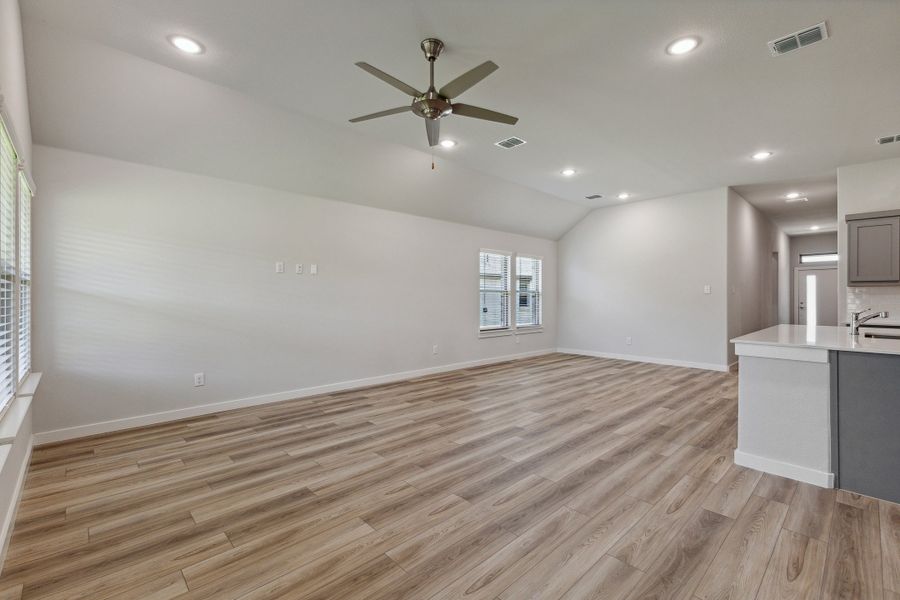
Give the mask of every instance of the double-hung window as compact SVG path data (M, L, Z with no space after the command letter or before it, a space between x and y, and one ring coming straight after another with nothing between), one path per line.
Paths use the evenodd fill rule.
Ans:
M479 323L480 331L486 333L507 331L511 332L520 329L539 329L541 325L542 258L490 250L482 250L479 255L480 302L479 309L480 319Z
M5 122L0 118L0 414L1 416L15 395L19 385L30 372L31 364L31 202L32 192L22 167L11 136Z

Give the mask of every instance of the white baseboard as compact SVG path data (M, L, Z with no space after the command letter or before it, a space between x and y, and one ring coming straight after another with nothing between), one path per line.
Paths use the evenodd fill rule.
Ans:
M730 369L727 364L723 364L695 362L664 358L622 354L577 349L563 348L556 350L561 353L573 354L629 361L699 369L726 372Z
M116 431L173 421L225 411L296 399L311 396L395 382L450 371L542 355L556 352L555 347L541 350L462 362L335 383L261 395L130 417L42 432L33 434L35 445L52 443Z
M0 575L4 564L9 542L17 513L27 474L29 470L30 462L34 440L32 435L28 442L28 448L18 476L10 503L6 513L0 523Z
M734 464L808 483L825 488L834 488L834 474L805 467L743 452L737 449L734 453Z

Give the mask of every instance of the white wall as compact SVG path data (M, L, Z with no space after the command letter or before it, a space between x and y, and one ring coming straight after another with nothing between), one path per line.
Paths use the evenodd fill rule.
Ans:
M763 214L733 190L728 189L728 339L732 338L777 324L783 315L783 287L779 284L784 280L780 275L786 268L787 258L784 254L784 234ZM728 343L728 359L730 364L736 361L733 344Z
M838 213L839 281L838 316L845 322L849 320L849 311L858 310L868 307L891 312L889 322L900 323L900 286L847 287L847 231L845 216L851 214L896 209L900 208L900 158L846 166L838 168Z
M11 126L17 143L17 150L28 165L31 159L31 133L25 71L24 55L21 23L18 0L0 0L0 94L3 98L2 103L12 122Z
M719 368L727 367L726 242L726 188L625 204L594 210L559 241L560 328L558 345L564 349L603 355L630 356L640 359ZM702 288L711 285L711 295L705 295ZM632 345L626 344L626 337L632 337Z
M35 145L38 193L34 209L35 362L44 373L34 427L42 432L256 396L554 348L556 344L556 242L264 188ZM484 247L544 256L544 333L488 339L478 339L478 251ZM292 273L297 263L318 263L319 275ZM206 387L192 387L194 372L206 372ZM286 261L286 274L273 272L277 260ZM432 344L439 344L439 355L432 356Z
M26 168L30 167L32 147L23 51L21 23L17 0L0 0L0 93L4 112L7 116L18 151L25 162ZM0 568L2 568L8 536L11 532L17 498L27 470L31 449L31 415L29 410L23 421L4 461L0 461Z

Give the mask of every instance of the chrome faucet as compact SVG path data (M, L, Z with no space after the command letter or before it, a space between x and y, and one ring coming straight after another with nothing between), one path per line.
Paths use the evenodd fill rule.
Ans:
M890 314L884 311L863 316L861 315L873 309L868 308L855 312L851 312L851 320L850 327L852 336L859 336L859 327L873 318L887 318Z

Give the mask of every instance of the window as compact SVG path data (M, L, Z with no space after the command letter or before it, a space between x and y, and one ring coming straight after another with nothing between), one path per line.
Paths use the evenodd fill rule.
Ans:
M827 262L834 262L838 261L838 254L834 253L819 253L815 254L800 254L800 264L820 263Z
M479 259L480 267L480 330L493 330L509 328L510 265L511 255L490 251L481 251Z
M30 214L32 193L5 123L0 119L0 415L15 395L19 383L30 373L31 345L31 297Z
M542 262L540 258L525 256L516 256L516 271L518 300L516 314L516 327L535 327L541 325L541 272Z

